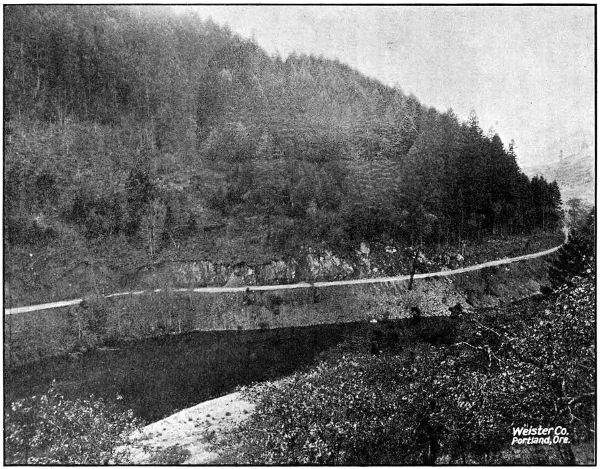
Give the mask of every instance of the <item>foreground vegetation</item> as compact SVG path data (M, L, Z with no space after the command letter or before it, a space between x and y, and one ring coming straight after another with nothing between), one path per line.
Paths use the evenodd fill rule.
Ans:
M84 464L127 463L128 453L113 453L134 429L172 414L182 409L233 391L238 386L281 377L312 364L317 356L362 328L364 324L344 324L290 329L251 331L200 332L127 343L114 344L113 348L86 352L78 356L55 357L30 365L4 371L5 463L10 464ZM176 448L171 448L152 456L151 463L172 464L178 462Z
M21 465L26 464L60 464L64 465L79 464L93 465L126 462L126 453L115 453L115 448L123 443L131 432L140 426L142 421L134 417L132 411L122 411L115 403L111 404L92 395L86 398L67 400L53 385L47 392L12 402L9 411L5 411L5 463Z
M505 463L575 463L570 445L558 445L536 456L526 453L516 457L510 446L513 426L563 426L568 429L570 442L577 444L593 438L595 415L595 315L594 284L591 279L577 279L574 287L561 289L553 298L538 302L523 302L508 307L447 320L447 326L437 333L427 332L416 338L401 327L385 323L377 325L372 334L379 334L381 354L365 353L365 344L346 345L335 349L312 370L299 373L275 383L267 383L247 390L247 395L258 403L256 413L230 437L231 451L228 462L258 464L320 464L335 465L449 463Z

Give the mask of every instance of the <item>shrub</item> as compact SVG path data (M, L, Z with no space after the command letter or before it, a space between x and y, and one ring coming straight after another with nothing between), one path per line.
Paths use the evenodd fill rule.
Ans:
M104 237L120 233L124 226L126 215L124 209L124 205L123 196L118 193L98 195L91 188L83 186L75 195L69 212L65 214L66 219L81 227L87 238L95 238Z
M40 221L40 220L19 214L15 216L7 216L5 219L6 239L12 244L31 245L43 245L48 243L53 239L57 238L58 234L55 228Z
M346 464L350 465L373 464L410 464L420 452L425 439L420 429L414 434L423 415L425 403L420 399L413 399L403 402L401 394L411 385L422 387L426 382L417 382L414 376L424 371L408 366L408 359L398 356L375 356L360 354L321 364L310 373L299 373L279 383L262 385L252 391L261 397L254 414L236 436L241 440L241 457L238 463L263 464Z
M589 279L580 279L576 280L576 288L563 288L559 294L549 302L541 302L533 309L530 304L517 305L508 315L499 316L492 313L480 319L472 317L465 321L460 340L453 345L453 352L442 361L435 381L440 411L435 420L445 427L444 445L450 457L456 460L466 454L481 459L508 446L511 435L508 431L514 426L525 425L538 426L561 425L568 428L570 441L574 443L585 441L593 434L595 391L594 392L595 332L594 283ZM573 463L567 459L561 463Z
M82 301L78 306L74 307L69 310L69 318L73 331L73 336L77 338L75 346L75 349L92 349L100 345L109 337L108 330L108 323L110 312L109 304L107 300L101 297L92 297Z
M9 464L82 464L93 465L111 462L125 462L127 454L115 452L115 448L123 444L130 433L141 425L141 421L133 417L132 411L120 411L117 406L91 396L87 399L67 400L53 386L42 395L13 401L5 415L5 462Z

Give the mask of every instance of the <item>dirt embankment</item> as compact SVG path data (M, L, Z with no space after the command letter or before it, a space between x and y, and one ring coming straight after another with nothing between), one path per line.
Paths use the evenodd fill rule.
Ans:
M164 419L146 426L131 436L131 444L125 448L129 454L131 464L150 464L164 462L157 459L157 454L161 451L176 447L183 453L184 463L196 465L219 464L219 454L212 449L215 442L220 438L222 434L247 418L253 411L254 405L242 398L238 391L197 405L183 410Z

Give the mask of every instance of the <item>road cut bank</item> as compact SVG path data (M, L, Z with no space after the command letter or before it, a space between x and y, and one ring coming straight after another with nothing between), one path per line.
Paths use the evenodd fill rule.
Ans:
M368 279L364 281L324 282L315 286L300 284L287 286L223 289L167 290L117 295L81 300L76 303L41 311L27 311L16 314L5 314L5 362L10 366L32 362L45 357L70 353L74 356L89 349L122 341L195 331L266 329L361 321L376 318L400 319L410 317L417 308L424 317L449 315L449 308L459 303L465 308L491 306L524 298L538 293L547 282L547 256L520 260L509 264L495 263L488 267L443 273L437 276L416 278L412 291L408 290L408 280Z

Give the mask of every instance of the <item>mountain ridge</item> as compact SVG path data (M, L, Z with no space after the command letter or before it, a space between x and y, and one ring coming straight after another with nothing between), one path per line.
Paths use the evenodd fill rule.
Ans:
M542 176L548 180L555 180L558 184L561 190L563 203L575 198L580 199L589 204L594 204L595 198L595 166L594 159L591 153L586 153L578 152L563 157L562 159L543 164L539 164L531 166L524 166L523 170L529 177Z

